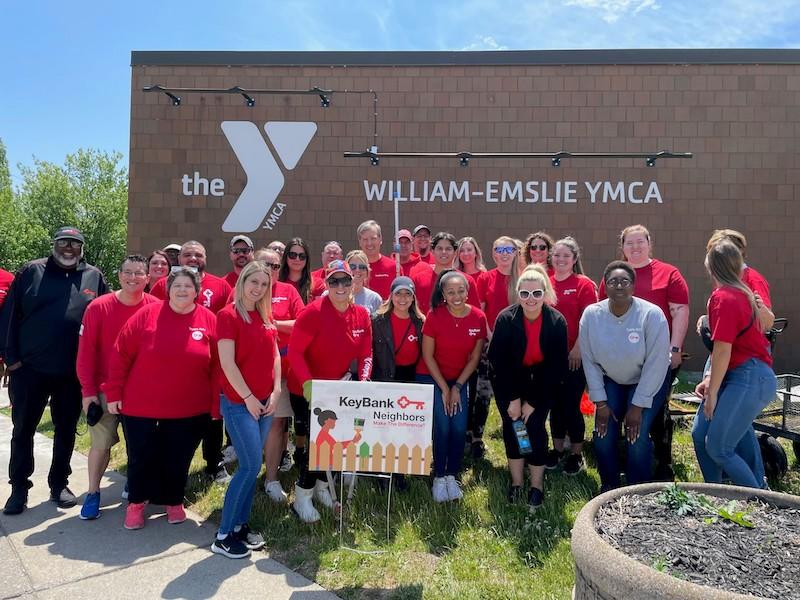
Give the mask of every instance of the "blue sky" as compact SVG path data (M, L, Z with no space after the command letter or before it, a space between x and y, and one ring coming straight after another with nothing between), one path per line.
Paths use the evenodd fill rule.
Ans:
M554 2L415 0L392 1L370 0L326 1L220 0L112 2L34 0L5 2L0 50L3 88L0 98L0 136L6 145L15 180L19 182L17 163L31 165L34 157L61 164L66 154L82 147L122 152L127 160L130 96L130 50L464 50L615 48L800 48L800 15L796 0L706 2L694 0L562 0Z

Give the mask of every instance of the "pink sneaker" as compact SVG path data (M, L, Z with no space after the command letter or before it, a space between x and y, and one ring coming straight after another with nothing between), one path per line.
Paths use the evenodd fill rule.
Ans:
M168 523L173 524L178 524L183 522L186 520L186 516L183 504L178 504L180 505L167 506L166 509Z
M137 530L143 528L145 524L145 515L144 515L146 503L129 503L127 507L125 519L124 523L124 527L129 530Z

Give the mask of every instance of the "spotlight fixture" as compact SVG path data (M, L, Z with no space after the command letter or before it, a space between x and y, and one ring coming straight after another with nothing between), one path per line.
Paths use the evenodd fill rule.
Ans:
M651 156L646 158L646 166L649 167L655 167L656 165L656 158Z
M254 107L256 102L255 99L246 93L242 92L242 94L241 94L244 98L248 107Z
M556 158L552 158L551 161L553 167L560 167L561 163L561 158L559 157L554 157Z
M461 156L459 159L459 165L462 167L468 167L469 165L469 157L465 156Z
M171 100L172 105L177 107L181 105L181 97L175 95L169 92L166 91L164 92Z

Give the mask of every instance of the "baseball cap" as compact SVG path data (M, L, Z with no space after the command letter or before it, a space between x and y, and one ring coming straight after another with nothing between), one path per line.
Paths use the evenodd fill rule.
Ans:
M169 250L180 251L181 249L181 245L175 243L171 243L166 246L161 250L165 251Z
M403 229L398 232L398 239L403 238L408 238L409 240L413 239L413 237L410 231L406 229Z
M54 236L54 241L62 239L67 239L76 240L83 244L85 243L85 239L81 232L75 227L70 226L66 226L58 229Z
M251 250L254 249L254 245L252 239L245 235L235 235L230 242L230 246L232 249L234 245L239 242L245 242Z
M431 232L430 228L423 224L421 224L416 226L413 232L414 235L418 234L420 231L425 230L430 234Z
M326 280L330 278L333 274L338 273L344 273L352 277L352 273L349 266L345 261L341 260L335 260L330 262L326 268L325 275Z
M413 282L409 277L403 276L399 276L394 279L391 285L391 293L402 290L406 290L415 295L415 286Z

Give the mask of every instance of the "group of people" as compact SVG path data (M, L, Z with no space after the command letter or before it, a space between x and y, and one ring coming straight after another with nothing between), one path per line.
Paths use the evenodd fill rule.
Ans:
M2 357L10 370L13 429L9 475L12 490L3 512L16 515L25 509L33 466L33 435L49 399L55 431L53 459L48 480L52 501L65 508L78 502L67 484L76 426L82 406L91 432L89 487L79 515L88 521L101 515L100 485L121 421L128 453L126 529L143 528L147 503L165 506L169 524L185 521L183 497L191 460L201 444L208 476L228 485L214 552L237 559L264 545L264 538L248 526L259 473L266 464L264 491L273 502L289 502L277 476L288 460L290 421L294 428L294 462L299 470L291 508L304 523L319 521L318 507L334 507L327 477L309 469L308 450L312 380L350 379L420 383L434 387L432 499L441 503L463 498L460 481L465 445L476 459L485 453L483 437L492 396L499 412L510 477L508 500L538 508L545 498L544 471L560 467L569 476L582 471L585 422L579 406L586 390L596 408L593 438L602 491L620 486L622 470L628 484L673 477L668 396L689 327L688 288L678 268L653 258L651 234L642 224L625 228L619 238L622 259L609 262L598 285L583 273L580 247L572 236L556 240L540 230L522 241L503 235L492 243L493 268L488 270L476 239L431 232L426 225L398 232L398 252L386 257L380 224L367 220L356 229L359 249L348 252L335 240L322 245L321 268L312 272L310 246L300 237L257 249L249 237L237 234L230 242L231 271L221 278L207 272L205 247L195 240L144 255L128 255L118 268L119 289L110 291L102 274L83 260L84 236L68 226L55 233L51 256L26 263L14 277L0 272L0 336ZM724 472L736 485L765 486L764 470L751 421L776 392L766 331L774 319L767 281L744 262L746 239L739 231L719 230L708 241L705 264L714 284L706 318L698 321L714 342L706 375L695 391L703 398L692 433L704 479L719 482ZM620 464L617 446L622 435L628 448L625 464ZM231 478L223 458L235 456L239 467ZM525 465L531 482L525 492Z

